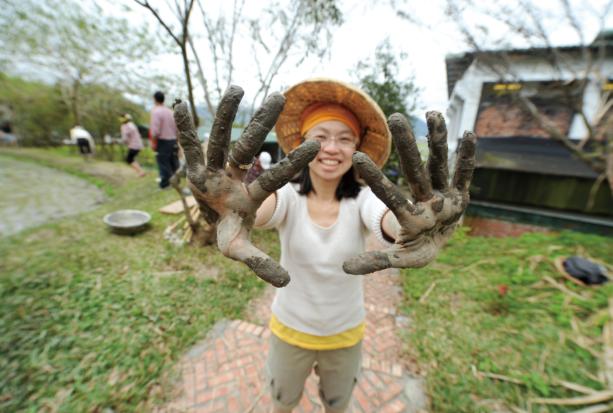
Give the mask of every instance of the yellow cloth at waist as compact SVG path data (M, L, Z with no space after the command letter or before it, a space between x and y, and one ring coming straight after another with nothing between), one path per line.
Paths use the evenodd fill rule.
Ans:
M365 328L364 321L357 326L334 335L326 336L319 336L301 332L285 325L278 320L273 314L268 325L272 333L282 340L289 344L306 349L313 350L332 350L350 347L354 346L363 339Z

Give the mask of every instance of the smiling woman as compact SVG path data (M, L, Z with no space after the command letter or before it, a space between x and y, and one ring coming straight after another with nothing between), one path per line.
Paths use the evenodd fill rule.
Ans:
M242 89L235 86L229 88L221 102L211 133L206 164L185 104L176 105L175 116L186 157L187 174L194 196L211 221L217 225L218 246L224 255L245 263L261 278L277 287L269 325L272 332L267 368L275 413L290 412L300 401L306 378L315 364L320 380L320 393L326 412L343 412L349 404L360 370L361 346L365 328L365 315L362 277L352 275L368 274L388 267L406 268L423 266L430 262L451 234L468 201L468 189L474 162L474 136L468 132L459 151L456 173L451 185L448 179L446 129L441 113L427 113L431 153L428 175L423 169L416 143L407 120L400 114L392 115L388 124L379 106L364 92L344 83L329 79L312 79L300 83L281 94L272 94L255 115L232 150L227 150L230 138L228 131L242 96ZM279 143L288 156L247 185L243 183L246 168L277 119L276 132ZM390 153L392 133L416 203L409 200L380 172ZM254 246L249 239L253 226L278 229L281 243L280 265ZM368 230L390 249L365 253L365 241ZM298 173L303 177L297 187L287 182Z

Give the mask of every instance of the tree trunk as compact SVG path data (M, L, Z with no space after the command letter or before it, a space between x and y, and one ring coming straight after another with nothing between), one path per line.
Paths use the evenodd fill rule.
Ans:
M79 98L78 100L80 85L80 79L75 79L73 83L71 92L70 101L72 113L75 123L75 125L81 125L81 115L79 105Z
M193 94L193 90L191 76L189 65L189 61L187 53L188 53L185 41L181 47L182 56L184 65L184 69L187 82L189 100L191 108L192 115L196 129L199 125L199 119L197 114L196 107Z

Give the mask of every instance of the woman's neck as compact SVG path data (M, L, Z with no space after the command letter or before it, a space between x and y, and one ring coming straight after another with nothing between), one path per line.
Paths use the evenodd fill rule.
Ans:
M310 177L312 185L314 191L312 191L309 195L324 201L332 201L336 200L336 191L341 179L336 180L332 181L324 180L310 173Z

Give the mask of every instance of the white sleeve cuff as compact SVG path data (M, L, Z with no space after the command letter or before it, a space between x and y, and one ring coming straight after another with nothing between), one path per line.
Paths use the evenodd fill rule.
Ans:
M390 210L381 202L381 206L377 208L375 212L372 216L373 220L371 224L371 228L378 241L382 243L384 247L388 248L394 245L394 243L390 242L384 237L382 227L382 220L385 213Z

